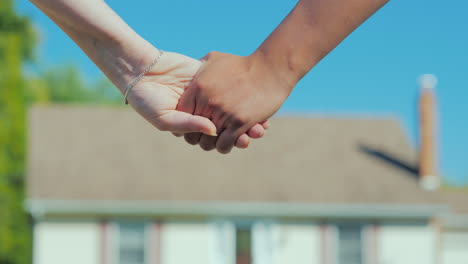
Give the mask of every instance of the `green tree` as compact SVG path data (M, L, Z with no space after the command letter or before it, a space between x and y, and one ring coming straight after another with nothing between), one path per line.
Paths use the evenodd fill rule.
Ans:
M65 104L69 103L78 104L122 104L122 95L112 85L107 79L103 78L92 83L86 82L78 69L72 65L51 68L37 75L39 77L29 78L26 92L27 104L42 103L56 103Z
M71 66L53 68L40 73L35 77L25 78L22 68L23 62L32 62L34 48L36 43L34 31L32 25L28 19L15 13L13 0L0 0L0 264L25 264L31 262L31 222L24 209L25 139L25 114L27 106L34 103L79 103L110 104L121 103L121 96L115 88L105 79L89 84L85 82L77 69Z
M24 130L25 110L24 92L25 86L22 71L22 62L32 58L34 41L33 29L28 19L17 15L14 11L14 4L12 0L0 0L0 7L0 264L25 264L30 262L31 257L31 230L28 217L23 208L23 201L24 197L23 186L25 142Z

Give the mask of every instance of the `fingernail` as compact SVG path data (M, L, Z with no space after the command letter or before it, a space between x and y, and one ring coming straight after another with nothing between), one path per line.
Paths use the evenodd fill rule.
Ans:
M207 135L212 136L217 136L216 130L212 131L214 130L210 131L208 133L204 133Z

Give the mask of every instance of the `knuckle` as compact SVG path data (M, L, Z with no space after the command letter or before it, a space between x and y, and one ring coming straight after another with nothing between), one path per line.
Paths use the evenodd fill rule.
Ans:
M192 145L196 145L198 143L192 139L190 139L186 138L185 140L188 144Z
M186 142L192 145L194 145L198 144L198 138L197 134L189 133L190 134L185 134L184 138Z
M223 107L221 102L215 97L211 97L207 99L207 105L215 111L218 112L223 111Z
M196 85L194 85L196 92L200 92L200 89L206 90L207 89L211 89L213 86L211 79L207 78L209 77L200 76L196 81Z
M230 137L229 139L225 139L224 141L219 143L216 147L218 151L219 152L225 154L229 153L233 147L234 145L234 139L233 141Z
M214 149L214 146L207 144L200 144L200 147L205 151L210 151Z
M207 55L208 58L216 57L217 55L222 54L220 52L216 51L210 51Z
M233 117L230 122L234 127L241 127L248 123L249 123L250 118L248 116L240 114L234 116Z
M239 87L247 87L251 86L252 81L250 76L244 75L239 75L235 80L235 85Z
M214 149L216 146L216 137L206 136L208 135L202 135L200 140L199 144L202 149L206 151L210 151Z

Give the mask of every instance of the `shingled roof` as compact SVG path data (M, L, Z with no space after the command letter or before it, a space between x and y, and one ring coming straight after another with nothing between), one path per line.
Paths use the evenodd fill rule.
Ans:
M324 203L350 203L429 204L440 203L436 194L422 190L416 180L415 154L408 142L398 121L394 119L377 118L297 117L279 117L271 120L272 126L263 139L255 140L247 150L237 150L228 155L222 155L215 152L204 152L200 148L191 146L167 133L159 132L130 109L106 107L51 106L45 107L34 107L30 110L27 194L28 200L142 201L230 201Z
M455 213L460 214L462 214L468 216L468 191L466 190L449 189L447 190L441 190L438 192L442 195L442 200L446 203L452 205L452 209Z

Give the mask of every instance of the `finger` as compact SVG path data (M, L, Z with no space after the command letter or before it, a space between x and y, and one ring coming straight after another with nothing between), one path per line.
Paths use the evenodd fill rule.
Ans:
M200 133L190 133L192 134L188 134L185 138L186 142L190 144L195 145L199 144L201 139L204 134ZM195 103L195 109L193 114L197 116L202 116L201 114L204 108L205 103L200 102L200 100L197 100ZM206 116L204 117L208 117L210 116Z
M260 123L260 125L262 125L265 130L269 128L270 127L270 123L269 120L266 120Z
M238 136L235 129L231 128L226 128L220 135L216 143L216 148L220 153L225 154L229 153L231 151L235 144L237 140Z
M264 129L265 130L263 126L259 124L256 124L247 131L247 135L252 138L257 139L263 137L264 133Z
M242 134L237 140L235 146L238 148L244 149L248 147L250 142L250 139L248 135L246 134Z
M191 114L193 114L195 110L195 96L193 92L194 86L195 84L191 81L187 87L186 87L184 92L181 97L177 105L176 110Z
M206 151L210 151L216 148L216 143L217 137L205 135L201 135L200 139L199 144L202 149Z
M218 113L214 114L212 108L207 108L203 114L205 116L211 116L212 118L212 122L216 125L218 134L221 134L224 128L224 123L227 118L227 115L222 114L218 114ZM218 139L218 137L211 136L207 135L201 135L199 143L201 148L205 150L206 151L210 151L216 148L216 142Z
M192 145L197 145L199 142L202 135L202 133L186 133L188 134L184 134L184 138L186 142Z
M204 100L200 100L199 98L195 100L194 107L194 111L191 113L198 116L204 116L209 118L210 116L203 113L206 112L205 109L208 110L206 106L206 102Z
M205 134L202 133L191 133L187 136L189 137L185 137L186 142L193 145L198 145L201 139L201 136Z
M210 113L204 113L203 116L210 116L212 121L215 125L217 129L217 133L218 135L222 133L222 132L225 128L226 122L228 119L228 115L224 113L220 113L215 111L211 111ZM211 115L206 115L209 114Z
M195 102L194 97L191 93L187 91L189 87L192 82L189 82L189 86L188 84L185 88L184 93L180 99L176 107L176 111L181 111L192 115L195 110ZM173 133L174 136L179 137L184 136L184 133Z
M162 130L166 131L170 131L174 133L183 133L198 132L203 133L209 135L216 136L216 126L207 118L199 116L192 115L184 112L176 111L172 111L159 117L156 126Z

